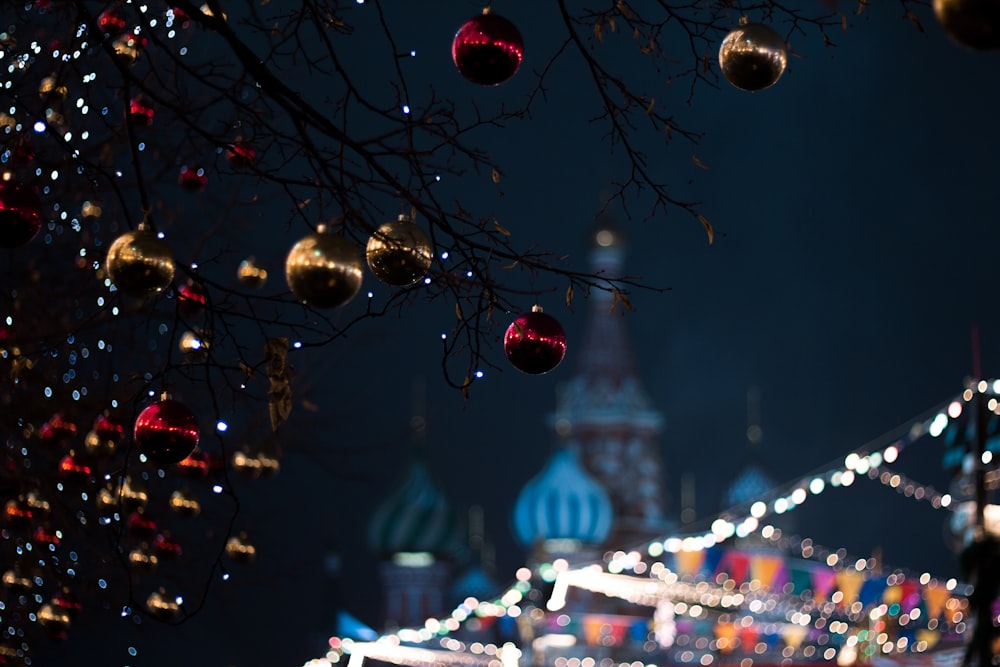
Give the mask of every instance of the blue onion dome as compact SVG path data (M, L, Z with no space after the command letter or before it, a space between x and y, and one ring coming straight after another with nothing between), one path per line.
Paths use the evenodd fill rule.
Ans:
M450 592L453 599L460 603L470 596L482 601L492 601L502 593L501 589L480 564L474 564L467 569L453 584Z
M728 487L723 500L724 508L747 504L762 498L775 489L776 483L762 468L755 464L750 464L741 471Z
M601 544L606 538L611 528L613 516L612 505L606 490L587 473L581 465L576 454L567 448L560 448L553 455L543 470L526 484L519 495L513 512L513 527L515 535L522 544L529 546L550 540L569 540L591 545Z
M438 557L449 557L460 553L464 550L462 525L458 515L453 509L445 496L434 484L426 465L420 461L414 461L400 488L376 507L368 526L368 543L371 550L382 558L404 552L426 552Z

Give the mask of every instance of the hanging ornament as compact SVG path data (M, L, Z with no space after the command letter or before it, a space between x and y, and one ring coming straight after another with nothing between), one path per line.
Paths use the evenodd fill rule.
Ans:
M207 294L204 288L200 283L189 281L188 283L180 287L177 295L179 307L182 315L189 318L196 316L202 312L207 301Z
M84 442L86 455L91 458L96 459L106 459L111 457L117 449L117 441L106 438L102 438L96 430L92 430L87 433Z
M67 87L61 84L55 76L49 76L42 79L39 86L39 96L49 104L57 104L65 100L68 93Z
M45 545L58 546L61 541L57 532L52 529L50 525L44 524L38 526L35 530L33 536L33 541L36 543Z
M139 414L134 427L134 439L139 451L154 462L162 464L178 463L190 455L195 449L199 441L199 431L195 416L184 404L164 396L159 401L148 406Z
M122 424L113 420L106 414L101 414L96 418L92 427L93 431L102 439L110 440L116 443L120 440L124 429Z
M100 14L97 19L97 26L102 34L112 37L116 37L123 32L127 24L127 18L123 8L119 6L113 6Z
M324 225L320 225L316 232L305 237L294 245L286 258L286 280L293 294L303 303L320 308L339 307L349 302L361 287L363 273L361 260L353 244L342 236L327 232Z
M178 179L178 183L186 190L190 192L200 192L204 190L207 185L207 175L204 169L200 167L196 168L185 165L180 168Z
M71 623L70 615L67 611L50 603L46 603L37 611L36 616L37 620L49 637L55 640L62 640L66 638L68 629Z
M520 371L530 374L544 374L554 369L562 360L566 352L566 337L563 327L555 318L543 312L541 307L537 305L529 312L515 319L507 329L504 338L504 351L511 364Z
M234 469L239 473L249 478L270 477L276 476L280 469L280 464L278 460L261 453L255 455L251 455L245 452L239 451L232 456L232 464Z
M154 551L161 557L170 559L175 558L181 554L182 550L180 543L171 536L169 532L165 531L157 535L154 540L153 545Z
M43 424L39 430L39 436L42 440L58 444L63 444L77 435L78 428L76 423L68 419L62 413L55 413L48 421Z
M142 542L139 546L131 550L128 555L129 564L134 570L144 572L150 572L156 569L159 563L159 557L151 551L148 543Z
M196 516L200 513L201 507L196 495L194 493L184 490L176 490L171 495L169 502L170 509L177 515L184 518L191 518Z
M723 41L719 53L719 60L722 71L727 80L736 87L751 92L762 90L769 87L778 81L784 72L787 64L787 52L785 42L777 32L767 25L754 23L745 23L732 30Z
M32 578L22 573L19 566L15 564L15 568L7 570L3 573L2 580L3 585L8 588L20 592L26 592L30 590L34 587L34 582Z
M161 588L152 594L147 598L146 607L153 616L162 621L171 621L177 618L180 613L180 607L176 598L172 598L168 596L164 588Z
M116 56L121 62L127 66L132 66L138 60L146 46L148 41L145 36L135 34L135 32L121 35L113 41L112 46Z
M390 285L404 286L413 284L425 276L432 262L433 252L429 237L406 215L399 215L398 219L381 225L368 240L366 251L366 260L373 274L380 280Z
M196 450L176 464L178 472L189 478L200 478L208 476L208 474L217 468L214 458L207 452L200 450Z
M82 604L74 592L68 586L63 586L60 592L55 595L51 601L54 606L65 611L73 619L82 608Z
M108 276L117 289L126 294L137 297L147 297L161 293L171 285L174 276L175 264L169 247L146 223L142 223L133 231L127 232L116 239L109 248L106 263Z
M249 142L238 139L226 147L225 155L227 160L234 168L243 169L251 168L255 162L255 150Z
M30 523L34 515L31 509L23 499L10 499L5 503L4 510L4 517L8 525L16 529L23 529Z
M137 96L130 101L128 111L131 123L135 127L147 127L151 126L154 118L155 112L153 107L146 99L141 96Z
M474 83L490 86L498 85L510 79L518 71L523 59L524 46L522 36L514 24L486 8L481 15L471 18L462 25L455 35L452 45L452 59L460 73L468 80Z
M41 202L35 189L29 186L19 185L10 180L0 180L0 248L13 248L21 246L32 240L41 228Z
M240 262L237 273L237 277L240 283L246 286L256 288L262 287L266 283L268 275L266 270L258 266L254 257L250 257Z
M993 0L934 0L933 5L935 16L948 35L960 44L979 50L993 50L1000 49L1000 4Z
M59 472L62 478L73 483L83 483L89 480L92 475L92 468L84 462L72 451L71 451L61 459L59 465Z
M250 542L245 532L241 532L239 535L230 537L227 541L225 549L228 556L233 560L239 562L246 562L254 559L256 552L254 545Z
M199 363L205 361L208 357L210 345L209 338L204 331L188 331L183 334L180 339L178 344L181 352L188 363Z

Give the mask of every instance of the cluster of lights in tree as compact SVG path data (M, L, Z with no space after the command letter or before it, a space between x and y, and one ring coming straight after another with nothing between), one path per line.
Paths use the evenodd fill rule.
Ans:
M710 608L736 615L744 628L760 622L753 615L765 609L782 611L791 622L770 624L771 628L813 627L844 639L837 648L803 644L783 648L783 657L818 657L850 663L863 655L923 652L932 647L942 629L960 635L966 631L965 614L972 587L952 579L942 582L925 573L917 575L896 571L884 577L885 590L898 590L907 582L917 582L923 595L935 595L941 605L935 618L915 605L905 610L893 597L869 608L837 589L804 613L801 596L770 590L758 581L737 582L720 572L714 582L687 580L663 564L663 555L705 550L759 531L762 538L776 544L787 540L779 529L760 520L771 514L780 515L801 505L811 495L818 495L832 487L851 487L858 474L871 478L914 499L928 501L936 510L952 507L951 497L883 467L894 462L905 448L925 436L940 437L949 421L962 415L962 405L973 400L977 393L991 395L987 408L1000 415L995 395L1000 393L1000 380L982 381L907 428L904 436L870 452L853 451L836 465L801 482L778 489L749 504L747 514L737 521L727 511L713 519L709 533L672 536L646 544L644 549L606 553L603 562L571 569L565 559L539 565L534 573L526 566L516 573L517 583L495 601L486 603L469 598L445 619L429 619L423 628L407 628L383 635L371 643L333 637L328 655L306 663L307 667L321 667L340 661L343 654L350 654L355 667L359 667L360 655L404 665L431 665L436 663L478 664L477 655L499 655L501 648L491 644L470 644L447 637L472 616L520 616L524 611L538 617L542 610L520 608L535 576L554 585L546 609L558 613L571 586L628 601L633 604L656 607L669 600L673 614L703 619ZM791 545L806 559L861 578L882 565L873 559L850 559L844 549L830 551L818 546L808 537ZM889 632L871 632L867 626L885 628L890 620L900 628L920 626L919 638L911 642L904 636L892 641ZM679 656L682 661L710 664L716 659L707 651L688 651ZM585 661L604 667L617 667L591 658L575 659L574 667L582 667ZM426 644L436 639L441 649L431 651L411 644ZM458 659L444 659L442 650L463 653ZM503 662L495 658L490 667L499 667Z

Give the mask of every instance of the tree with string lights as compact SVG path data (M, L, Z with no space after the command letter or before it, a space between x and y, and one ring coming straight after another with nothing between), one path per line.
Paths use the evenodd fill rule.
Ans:
M605 200L634 218L664 217L702 226L710 243L716 232L699 204L678 193L651 150L663 155L699 140L701 128L685 125L653 90L667 81L691 100L699 86L732 85L750 93L780 83L793 39L831 43L850 18L831 2L804 10L773 0L757 3L604 2L585 9L559 0L550 44L525 46L513 7L456 17L451 59L470 92L501 87L513 78L529 82L516 97L456 101L409 67L407 26L398 23L388 2L305 0L300 3L89 0L28 0L4 11L0 37L0 246L5 247L0 315L0 400L4 438L2 551L4 555L1 662L30 664L36 637L66 638L77 613L147 615L174 624L194 616L233 561L251 561L255 545L243 530L230 476L269 477L279 470L279 434L301 393L293 370L318 351L430 303L443 303L456 314L441 324L442 381L468 396L483 370L510 365L530 375L549 372L563 360L568 342L557 317L534 306L541 294L558 294L568 307L594 290L611 291L617 308L630 309L630 290L662 290L636 276L592 274L568 261L560 248L542 248L510 231L494 213L511 166L497 159L492 145L547 103L553 74L565 61L583 69L599 110L594 120L624 167ZM997 49L1000 20L990 2L937 0L935 14L956 40L976 49ZM902 0L903 13L919 27L920 3ZM366 273L378 284L361 295Z

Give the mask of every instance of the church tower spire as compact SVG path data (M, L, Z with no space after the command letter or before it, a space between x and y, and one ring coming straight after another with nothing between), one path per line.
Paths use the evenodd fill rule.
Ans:
M595 290L591 293L586 326L577 355L578 362L574 375L561 389L551 422L560 443L578 454L586 470L607 490L613 506L614 522L609 539L620 545L660 534L669 524L665 517L665 480L661 461L659 435L663 422L662 415L653 408L638 376L622 310L615 301L617 295L605 290ZM608 277L621 276L624 263L624 238L619 230L606 222L597 229L591 254L591 269L595 274Z

